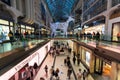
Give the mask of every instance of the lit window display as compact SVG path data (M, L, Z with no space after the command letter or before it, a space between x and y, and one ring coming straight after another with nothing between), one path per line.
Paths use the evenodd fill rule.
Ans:
M112 40L115 41L119 41L120 39L116 36L120 36L117 34L120 33L120 23L115 23L113 26L113 31L111 32L113 32L112 36Z
M21 25L21 33L24 34L25 32L25 25Z
M109 76L111 72L111 65L105 62L103 64L103 75L108 75Z
M0 40L4 40L2 41L6 40L9 40L8 34L9 32L9 26L0 25Z
M99 32L100 34L104 34L105 30L105 24L102 24L98 25L89 27L91 28L86 28L85 31L85 33L91 33L95 32L95 33Z
M25 29L25 25L20 25L22 26L20 27Z
M90 65L90 53L88 52L86 52L86 63L89 67Z
M26 25L26 30L30 35L31 31L31 27L27 26Z
M9 22L5 20L0 19L0 23L5 25L9 25Z
M90 61L91 57L90 52L83 48L82 49L82 53L81 57L82 55L82 59L89 67L90 65Z
M10 26L13 26L13 22L10 22Z
M34 32L34 28L31 28L31 31Z

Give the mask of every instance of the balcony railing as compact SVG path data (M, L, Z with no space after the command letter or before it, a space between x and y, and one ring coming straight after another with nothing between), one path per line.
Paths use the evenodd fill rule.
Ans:
M112 0L112 6L114 6L120 4L120 0Z
M39 43L43 42L44 41L46 40L44 39L56 39L54 38L60 39L58 38L63 39L75 39L81 41L87 42L90 41L94 41L97 45L97 41L105 42L103 41L110 42L120 42L120 38L119 38L116 36L111 36L113 37L106 35L100 35L99 37L97 36L88 35L86 34L87 35L82 35L78 36L74 35L68 35L67 37L62 35L63 36L59 36L51 37L50 35L42 37L42 38L33 39L29 38L31 39L18 40L12 41L14 42L9 41L6 43L5 43L1 41L0 44L0 54L3 54L10 51L21 48L33 47Z

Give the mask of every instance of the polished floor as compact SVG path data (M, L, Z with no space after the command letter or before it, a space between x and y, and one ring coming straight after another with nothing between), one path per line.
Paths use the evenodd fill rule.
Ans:
M69 55L70 56L73 69L75 72L76 75L77 73L79 68L82 70L83 73L83 70L87 69L83 66L84 65L80 63L79 67L77 64L74 65L72 61L72 57L73 55L69 53L66 51L65 50L65 54L62 54L58 56L56 56L54 70L56 70L56 68L59 68L60 72L59 73L60 80L69 80L68 77L67 76L67 72L68 68L65 64L64 66L64 59ZM53 57L49 55L48 55L46 59L42 65L39 71L38 72L37 76L33 79L36 80L40 80L40 77L44 77L45 79L46 80L50 80L50 75L51 75L49 71L48 74L49 75L46 75L44 67L46 66L44 65L48 65L48 72L50 69L52 65L53 67L54 58L55 57ZM105 76L101 76L96 74L92 74L88 75L89 76L85 79L88 80L110 80L109 77ZM75 80L75 77L72 72L71 79L70 80ZM56 80L54 77L52 80ZM81 80L83 80L82 77Z

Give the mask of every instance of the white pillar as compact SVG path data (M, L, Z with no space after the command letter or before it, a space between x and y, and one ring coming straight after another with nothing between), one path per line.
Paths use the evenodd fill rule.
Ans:
M16 8L16 0L11 0L11 3L12 7Z
M110 36L108 29L109 31L108 27L110 16L111 14L109 10L111 9L112 5L112 0L108 0L107 3L107 11L105 17L105 32L106 36L105 34L105 40L111 40L111 34Z
M111 72L110 77L111 75L111 80L116 80L117 76L117 66L115 62L112 62L111 67Z
M16 15L13 19L14 19L14 33L17 29L18 30L17 22L18 22Z
M112 6L112 0L107 0L107 10L109 10Z
M19 9L22 13L22 2L21 1L23 0L18 0L18 4L17 4L19 8Z

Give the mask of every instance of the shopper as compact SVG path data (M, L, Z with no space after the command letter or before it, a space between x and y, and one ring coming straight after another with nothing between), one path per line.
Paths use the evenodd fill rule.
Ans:
M8 34L10 41L11 44L13 45L12 41L13 43L13 32L10 30L9 34Z
M80 63L80 58L77 58L77 64L79 67Z
M59 79L59 74L58 76L59 72L59 68L57 68L55 72L55 75L56 79L60 80Z
M84 70L82 76L83 74L83 80L86 80L88 74L86 70Z
M15 36L16 40L18 41L20 37L19 31L17 30L16 29Z
M33 67L35 71L35 75L37 73L38 67L37 63L35 62Z
M50 75L51 73L50 77L50 80L52 80L53 77L55 72L53 68L53 65L50 70Z
M66 65L67 62L65 57L64 61L64 65Z
M78 80L81 80L82 75L81 70L80 68L77 74L77 76Z
M69 80L72 73L72 67L70 66L69 65L67 73L68 78Z
M76 59L75 55L73 58L73 62L75 66Z
M78 41L79 36L77 32L76 34L76 38Z
M45 65L45 69L44 67L46 74L48 74L48 67L49 66Z

